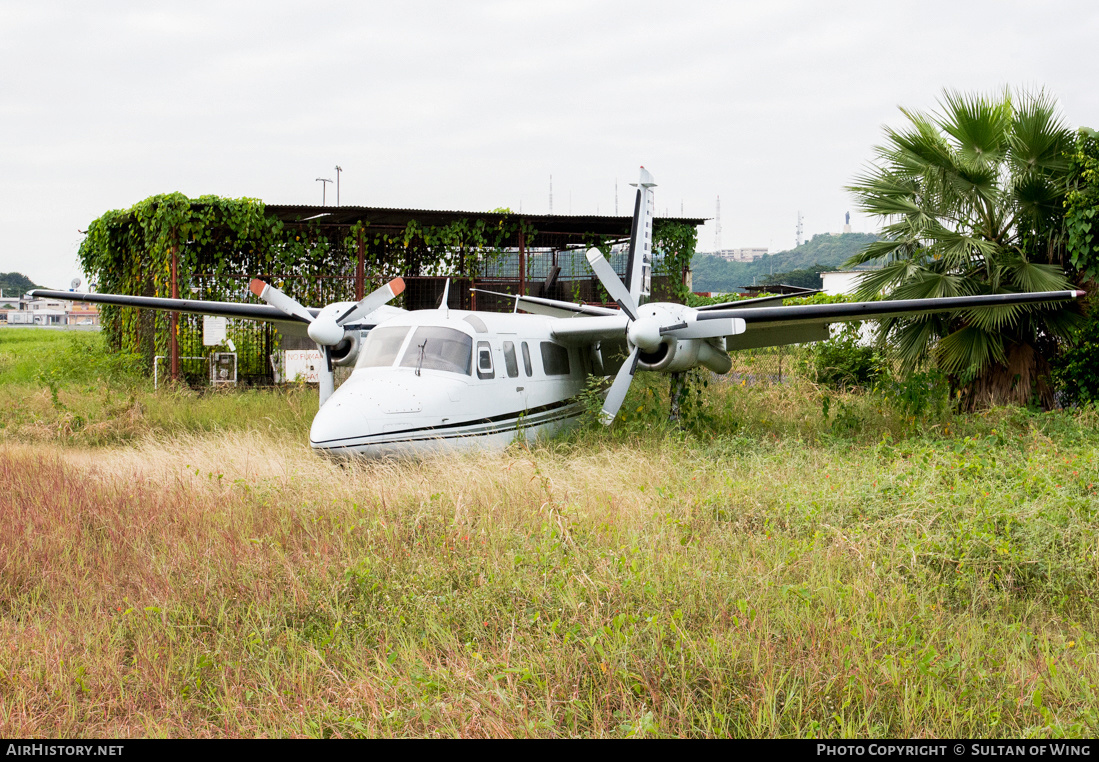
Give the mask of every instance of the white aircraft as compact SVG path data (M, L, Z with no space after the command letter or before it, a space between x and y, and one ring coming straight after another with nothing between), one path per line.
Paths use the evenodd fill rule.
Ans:
M622 282L598 249L590 249L586 258L619 310L528 296L515 296L514 313L490 313L448 309L446 292L438 309L407 311L387 304L405 288L398 277L358 302L337 302L320 309L307 308L269 284L254 279L249 287L266 305L35 290L35 296L288 323L304 328L326 357L327 371L320 375L320 407L309 432L312 449L327 455L380 457L423 454L473 448L503 449L519 436L548 436L575 421L583 413L578 397L590 375L614 375L602 409L603 423L613 423L637 371L678 372L702 366L722 375L731 369L730 350L826 340L830 323L1010 304L1052 302L1079 298L1084 292L1068 291L797 306L760 306L776 296L697 308L671 303L643 303L649 294L652 268L653 177L642 167L635 202L626 283ZM354 367L349 379L334 390L333 364Z

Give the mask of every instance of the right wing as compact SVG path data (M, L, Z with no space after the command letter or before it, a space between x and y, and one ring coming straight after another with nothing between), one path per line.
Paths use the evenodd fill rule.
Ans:
M1084 295L1082 291L1065 291L1016 293L850 303L769 307L748 307L740 309L699 312L695 318L699 321L739 318L746 322L746 332L726 337L726 347L730 350L801 343L829 339L828 325L834 323L863 321L947 311L960 311L978 308L1003 307L1020 304L1038 304L1072 300Z

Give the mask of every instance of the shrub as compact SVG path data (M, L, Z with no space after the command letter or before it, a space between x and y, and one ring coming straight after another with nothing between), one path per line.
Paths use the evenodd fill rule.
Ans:
M841 390L866 389L873 386L888 373L885 360L875 347L860 345L859 324L849 324L829 340L814 344L801 363L801 371L813 382Z

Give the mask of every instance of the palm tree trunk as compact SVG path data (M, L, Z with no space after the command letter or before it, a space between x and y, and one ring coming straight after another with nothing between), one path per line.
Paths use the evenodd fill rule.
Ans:
M1043 409L1051 409L1055 403L1050 378L1050 367L1048 361L1030 345L1025 343L1016 343L1009 346L1007 354L1007 364L992 364L976 379L963 390L963 408L968 411L980 410L1001 405L1029 405L1032 401Z

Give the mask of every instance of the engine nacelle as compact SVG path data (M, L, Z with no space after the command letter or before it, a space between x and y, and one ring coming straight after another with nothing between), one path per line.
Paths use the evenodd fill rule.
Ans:
M329 349L333 365L344 367L354 367L368 331L346 330L342 340Z
M638 369L665 372L677 372L689 370L701 365L719 374L728 373L732 366L732 360L723 349L712 344L710 339L692 339L678 340L672 337L666 337L654 351L641 351L638 356Z

